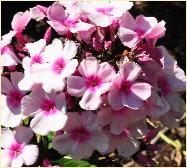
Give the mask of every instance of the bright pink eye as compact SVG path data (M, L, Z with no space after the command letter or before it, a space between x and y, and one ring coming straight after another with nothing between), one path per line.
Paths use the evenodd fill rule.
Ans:
M128 81L123 81L121 87L122 91L128 94L130 91L130 90L132 83Z
M17 158L18 155L21 154L23 147L23 145L18 143L14 143L16 144L12 144L9 149L10 149L9 154L10 158L12 159Z
M102 81L99 77L95 76L97 77L94 76L90 76L92 77L88 77L86 83L88 88L90 88L94 89L96 87L100 87L102 83Z
M65 66L65 62L63 58L59 58L61 59L57 59L52 66L52 70L56 73L54 74L59 74L57 75L61 74L61 73L63 70Z
M43 62L41 56L40 55L36 55L32 57L31 60L31 65L35 64L36 63L42 64L41 63Z
M52 114L56 113L57 110L56 109L55 103L53 101L46 99L42 101L41 108L44 112L45 115L52 115Z

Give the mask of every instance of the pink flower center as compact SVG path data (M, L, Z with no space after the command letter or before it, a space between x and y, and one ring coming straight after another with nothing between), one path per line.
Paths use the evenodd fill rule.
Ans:
M86 128L82 127L81 128L77 128L71 131L70 134L70 138L74 140L75 141L79 141L79 143L83 143L88 140L91 136L91 134Z
M111 15L110 13L113 9L113 7L109 7L107 8L97 8L96 11L102 13L102 14Z
M166 79L163 77L159 77L157 81L157 85L161 90L164 96L168 94L170 92L170 88L168 83Z
M7 47L2 47L1 50L1 54L3 54L9 51L9 48Z
M9 156L11 160L12 160L18 157L18 154L19 156L22 152L23 148L23 144L15 143L16 144L12 144L9 149L10 151L9 152Z
M87 78L86 83L87 87L93 90L94 91L96 91L94 90L102 85L102 81L99 77L95 76L91 76Z
M58 59L53 63L52 68L53 72L58 75L61 74L61 73L63 70L65 66L65 62L63 58L60 58Z
M47 115L52 115L56 113L57 111L56 107L55 106L55 102L52 101L48 99L46 99L42 101L41 108L43 111L45 116L46 115L49 116Z
M130 93L130 89L132 84L130 81L123 81L121 87L121 89L124 93L129 94Z
M22 97L23 97L23 95L20 91L16 90L12 91L11 91L7 97L7 100L10 105L15 108L16 108L20 105Z
M71 27L71 28L76 26L76 22L74 20L66 19L67 20L63 21L63 25L65 25L67 27Z
M36 63L42 64L43 60L42 62L42 59L40 55L36 55L31 57L31 61L30 66L31 66Z
M137 27L134 31L141 37L145 32L142 30L138 28Z

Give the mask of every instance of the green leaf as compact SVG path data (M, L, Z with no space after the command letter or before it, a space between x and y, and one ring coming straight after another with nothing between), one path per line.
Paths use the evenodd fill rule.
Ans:
M65 167L95 167L97 166L93 165L86 161L80 160L81 161L74 160L70 157L68 156L66 156L58 160L54 161L53 162L61 165Z
M47 138L50 143L53 139L55 135L55 132L50 132L47 137Z

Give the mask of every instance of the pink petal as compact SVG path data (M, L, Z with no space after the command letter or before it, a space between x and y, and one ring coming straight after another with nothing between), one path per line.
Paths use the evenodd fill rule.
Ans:
M116 74L114 69L113 66L112 66L106 62L104 62L100 64L99 67L98 72L97 73L99 77L101 77L103 82L109 82L113 80Z
M150 85L147 83L136 83L131 86L131 91L137 96L141 99L143 100L147 100L151 95L151 85Z
M63 129L68 132L69 132L74 129L82 126L82 123L81 118L79 114L80 113L74 112L68 112L67 115L67 120L65 125Z
M27 43L25 46L28 50L31 56L39 55L40 53L43 49L46 44L46 41L44 39L40 39L40 40L33 43Z
M78 32L78 35L82 41L87 42L85 43L89 44L91 40L91 36L94 31L95 31L95 27L92 28L87 31L82 31Z
M48 9L47 12L47 16L49 20L53 20L61 22L61 21L65 20L66 17L65 12L63 6L58 2L53 3Z
M114 113L115 117L114 115L111 125L111 133L117 135L121 134L125 128L128 128L126 127L130 124L129 123L125 115L123 114L119 115L121 114L115 115L115 111Z
M19 12L14 15L11 25L12 25L12 29L16 31L22 32L22 31L27 25L31 19L31 15L29 11L24 11L26 12Z
M139 142L136 140L130 137L125 136L120 139L119 140L117 145L117 149L120 155L122 155L124 157L129 157L139 150Z
M160 21L162 22L159 22L156 26L151 29L151 31L145 34L145 38L148 38L155 39L163 37L165 34L166 28L163 26L165 26L165 22L164 21Z
M141 67L137 64L132 62L128 62L124 64L120 70L120 73L122 80L127 81L135 81L139 76L141 72Z
M134 30L137 26L135 21L132 15L131 15L128 11L124 13L120 19L119 22L120 27L122 27L130 30Z
M72 41L69 40L65 42L65 46L64 47L61 55L67 60L72 60L70 59L74 58L77 53L77 48L78 48L75 43L76 42Z
M6 52L1 55L1 65L4 66L9 66L18 65L16 64L20 63L20 61L17 57L13 51L8 48L6 48Z
M74 33L82 31L87 31L94 27L94 25L87 23L83 22L79 22L75 24L75 27L70 28L70 30L73 34Z
M60 35L65 35L69 30L67 27L58 22L54 21L47 21L48 24Z
M91 21L97 25L97 26L106 27L112 24L113 19L111 18L113 17L100 13L91 13L93 14L89 14L88 17Z
M22 79L24 75L22 72L12 72L10 75L11 81L14 88L19 90L18 85L18 84Z
M14 159L12 160L11 167L22 167L23 163L23 159L21 155L19 155Z
M108 137L104 134L100 132L94 132L92 135L92 136L88 143L89 143L92 147L100 152L105 152L108 148Z
M6 127L15 127L19 125L21 123L22 119L21 106L19 106L15 108L7 104L6 97L7 96L1 95L1 113L2 111L1 116L1 124Z
M135 47L139 40L139 37L137 33L133 31L126 28L120 27L118 31L118 36L123 44L123 45L128 47L131 48Z
M33 165L37 160L39 153L39 151L37 145L26 145L23 149L22 154L21 154L25 165Z
M13 87L9 79L3 76L1 76L1 92L5 94L9 94L9 92L13 90Z
M113 90L115 89L111 90L110 91L108 95L108 100L110 104L114 110L118 110L123 108L122 99L122 94L117 90Z
M30 126L32 130L36 133L40 135L44 135L43 136L48 134L50 131L50 129L51 125L45 123L49 123L49 117L42 116L44 115L41 113L38 114L31 120Z
M156 18L152 17L146 17L142 15L140 15L136 17L136 19L137 27L141 30L145 32L147 32L148 31L158 23Z
M35 21L39 21L46 17L45 13L41 11L39 7L37 5L36 7L30 8L31 15L32 19L37 20Z
M56 100L55 101L56 108L60 110L59 111L65 112L66 108L65 110L66 105L66 101L64 92L62 92L55 95L55 97Z
M65 134L57 136L53 139L52 144L53 148L59 152L60 154L65 155L70 153L71 151L71 149L74 143L69 137L69 135Z
M18 143L22 143L26 144L29 143L29 142L34 135L33 131L28 127L26 127L21 125L17 127L16 127L14 131L15 131L15 138Z
M92 92L89 90L87 90L84 94L80 102L79 101L79 105L82 106L80 107L86 110L96 110L102 102L101 96L97 94L97 91L96 93Z
M91 156L94 149L88 144L86 143L82 144L84 143L80 144L82 143L76 143L72 146L71 153L72 159L77 160L79 160L85 158L89 158Z
M113 119L113 113L112 109L108 107L109 108L104 108L99 111L97 115L97 122L100 124L98 125L104 126L110 123Z
M88 77L93 75L96 74L96 73L98 69L98 64L97 60L93 57L88 57L87 59L83 59L83 60L80 64L78 68L78 70L82 76Z
M2 36L1 44L0 45L2 49L4 47L11 43L12 39L16 34L18 32L14 31L11 30L10 32ZM1 61L2 61L2 60L1 59Z
M78 60L76 59L71 59L73 60L69 60L66 64L60 75L61 78L65 78L69 76L75 72L76 68L78 65Z
M67 90L68 92L71 96L80 97L83 95L86 89L85 84L85 79L79 76L71 76L67 78Z
M1 147L7 149L5 148L9 148L12 144L16 142L14 136L13 132L9 129L7 128L2 128L1 131Z
M133 6L133 2L123 1L120 2L120 3L116 1L112 1L111 0L110 5L114 7L114 9L110 12L113 16L117 17L121 17L123 14L124 13L128 10Z
M4 150L1 150L1 157L4 159L1 159L1 167L10 167L11 165L12 160L10 159L9 155L10 151L6 149L2 149Z
M134 109L136 109L140 108L143 104L143 100L138 96L131 92L131 93L127 95L123 95L122 98L122 102L123 106Z

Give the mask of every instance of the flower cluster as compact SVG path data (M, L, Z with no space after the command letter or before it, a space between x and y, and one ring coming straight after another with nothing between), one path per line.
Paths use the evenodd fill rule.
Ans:
M140 15L135 18L128 11L133 6L133 2L121 1L98 1L93 3L85 1L54 2L50 7L38 5L24 12L19 12L14 15L11 25L12 29L9 33L2 36L1 45L1 63L2 67L1 86L1 122L2 126L8 128L2 128L2 144L3 166L12 166L31 165L36 162L39 148L35 145L26 145L33 136L33 132L38 135L47 136L50 132L63 131L55 136L52 142L52 147L63 155L71 154L72 158L77 160L90 157L95 149L103 155L116 150L124 157L130 157L140 149L139 139L143 138L148 132L146 117L157 119L164 125L171 128L177 126L177 119L181 118L185 110L185 103L179 94L185 91L185 82L186 78L183 70L178 67L177 63L164 46L156 46L157 40L165 35L165 21L158 22L156 18ZM43 39L34 40L24 34L25 29L32 19L49 24L43 35ZM120 45L125 51L119 55L115 54ZM29 125L23 127L23 121L29 118ZM52 32L57 33L54 39Z

